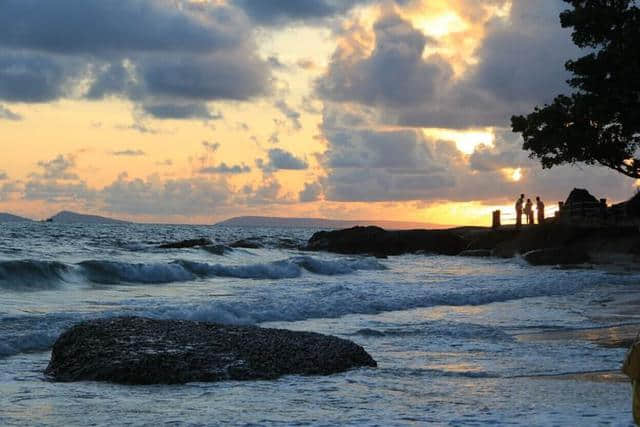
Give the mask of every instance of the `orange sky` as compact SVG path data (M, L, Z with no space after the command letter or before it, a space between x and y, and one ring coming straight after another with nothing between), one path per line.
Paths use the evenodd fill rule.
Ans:
M547 191L548 207L583 179L579 170L558 188L525 156L517 153L519 141L508 133L508 121L474 120L499 101L507 103L478 82L490 53L485 45L508 31L527 32L513 27L512 5L509 1L415 0L399 5L392 1L369 2L331 16L297 18L282 12L276 24L231 2L198 2L203 9L193 9L193 1L157 2L159 21L163 13L183 14L219 37L235 31L224 23L207 21L213 12L223 11L252 30L229 51L197 53L180 61L207 61L212 80L203 87L219 91L207 97L198 92L183 94L153 92L152 72L145 75L144 97L122 90L91 99L87 94L98 79L97 64L138 64L125 69L141 73L146 64L163 59L160 53L109 50L107 54L82 54L79 47L36 46L33 40L0 40L0 78L25 72L17 62L3 64L3 54L16 62L16 55L46 55L78 71L64 83L64 92L43 101L26 100L0 85L0 210L42 219L62 208L141 221L207 223L239 215L309 216L342 219L378 219L449 224L488 225L492 209L511 210L512 201L519 192ZM225 87L214 86L223 61L245 63L247 55L266 68L265 90L246 96L228 95ZM447 113L437 122L433 109L445 105L473 86L473 101L488 107L449 107L469 122L451 124ZM181 105L191 107L193 98L207 107L209 116L160 118L161 113L150 113L150 106ZM633 189L633 183L607 177L617 188L610 198L621 197ZM509 100L509 106L534 107L526 100ZM433 94L420 75L434 76ZM402 82L415 80L415 89L402 90ZM393 136L407 139L394 145ZM403 95L410 101L393 103ZM405 119L420 111L419 119ZM420 50L416 56L409 51L415 47ZM96 43L108 43L96 36Z

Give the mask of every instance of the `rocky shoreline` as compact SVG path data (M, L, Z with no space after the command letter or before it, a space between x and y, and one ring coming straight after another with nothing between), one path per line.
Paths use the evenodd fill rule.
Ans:
M553 223L533 226L492 228L474 227L463 227L444 230L418 230L388 231L378 227L355 227L342 230L316 232L303 249L311 251L324 251L345 254L361 254L377 256L387 256L411 253L428 253L444 255L475 256L492 256L506 258L521 256L533 265L556 265L581 264L586 262L607 264L618 261L629 263L640 263L640 232L637 227L624 226L582 226Z

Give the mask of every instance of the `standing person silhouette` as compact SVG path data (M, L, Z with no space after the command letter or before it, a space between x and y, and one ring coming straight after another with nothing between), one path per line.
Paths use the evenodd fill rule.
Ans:
M518 198L515 205L516 215L516 227L520 227L522 223L523 204L524 202L524 194L521 194L519 200Z
M534 218L533 213L533 209L532 207L533 205L530 199L527 199L524 210L527 220L527 224L529 225L533 224Z
M545 217L544 210L545 206L543 202L538 195L536 198L536 206L537 214L538 224L543 224L545 219Z

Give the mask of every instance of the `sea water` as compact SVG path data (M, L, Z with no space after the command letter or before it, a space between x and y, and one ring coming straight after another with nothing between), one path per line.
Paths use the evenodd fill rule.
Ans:
M616 323L594 320L593 313L615 293L640 291L640 275L612 274L596 269L564 269L528 266L519 259L465 258L415 254L384 259L299 251L314 230L157 225L67 225L47 223L0 224L0 425L184 425L630 425L630 384L557 379L563 374L620 369L625 349L601 347L584 340L524 340L519 337L551 330L593 328ZM95 382L53 383L43 375L53 342L62 331L81 320L122 315L257 325L331 334L360 343L378 363L378 368L357 369L336 375L312 377L288 376L272 381L193 383L183 385L131 386ZM160 250L160 244L201 237L211 239L216 247ZM251 239L260 249L231 248L229 244L240 239Z

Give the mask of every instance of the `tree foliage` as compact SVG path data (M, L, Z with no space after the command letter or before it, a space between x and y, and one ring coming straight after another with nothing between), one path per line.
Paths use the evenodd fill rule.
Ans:
M640 178L640 52L640 0L564 0L574 8L561 13L560 18L562 27L573 29L572 38L574 43L589 53L578 59L568 61L564 66L572 75L568 83L575 90L571 95L558 95L550 105L535 108L533 112L525 116L513 116L511 120L513 132L521 133L524 141L523 149L530 151L530 157L539 159L545 169L565 163L574 164L579 162L603 165L633 178Z

